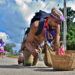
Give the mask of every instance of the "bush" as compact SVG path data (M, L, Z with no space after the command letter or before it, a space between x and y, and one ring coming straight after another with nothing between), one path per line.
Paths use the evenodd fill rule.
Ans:
M70 50L75 50L75 39L71 39L73 40L68 40L67 43L67 49Z

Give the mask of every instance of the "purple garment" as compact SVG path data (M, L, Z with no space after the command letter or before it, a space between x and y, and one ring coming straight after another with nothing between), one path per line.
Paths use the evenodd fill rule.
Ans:
M0 43L0 47L3 47L3 43L1 41ZM0 50L0 53L4 53L5 51L4 50Z
M45 27L45 31L46 31L44 34L45 38L47 38L47 41L50 43L53 41L56 35L56 30L53 30L47 31Z
M3 43L1 41L0 43L0 47L3 47Z

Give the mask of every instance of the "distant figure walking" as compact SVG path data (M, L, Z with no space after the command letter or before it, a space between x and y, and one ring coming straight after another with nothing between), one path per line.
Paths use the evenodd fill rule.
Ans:
M0 39L0 56L2 56L2 59L5 51L4 48L4 44L3 46L4 43L2 39Z

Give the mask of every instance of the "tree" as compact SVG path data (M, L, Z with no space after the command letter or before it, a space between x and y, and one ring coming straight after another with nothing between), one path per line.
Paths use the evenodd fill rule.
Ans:
M13 49L12 48L16 46L15 44L7 43L4 47L5 51L7 51L11 53L13 53Z
M73 21L75 17L75 11L71 9L70 7L67 8L67 49L70 49L71 50L72 49L72 50L75 50L75 47L74 46L75 46L75 22ZM61 11L63 11L63 9L60 9ZM63 34L63 31L62 31L62 34ZM63 30L63 29L62 29Z

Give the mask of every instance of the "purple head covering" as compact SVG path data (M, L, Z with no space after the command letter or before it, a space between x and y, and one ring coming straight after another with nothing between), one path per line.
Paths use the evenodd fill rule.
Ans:
M58 9L54 8L53 8L50 15L57 19L58 20L65 21L65 19L62 12Z

